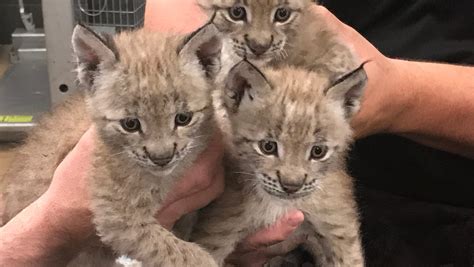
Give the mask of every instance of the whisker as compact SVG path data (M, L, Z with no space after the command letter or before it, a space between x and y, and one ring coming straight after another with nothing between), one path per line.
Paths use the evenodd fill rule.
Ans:
M193 137L194 138L208 137L212 136L210 135L200 135Z
M186 146L186 150L194 149L195 148L202 147L205 145L196 145L187 147Z
M319 184L315 186L317 187L316 188L322 192L326 193L325 192L325 191L321 185Z
M116 153L110 155L111 157L116 156L123 154L127 152L128 151L124 149L123 151Z

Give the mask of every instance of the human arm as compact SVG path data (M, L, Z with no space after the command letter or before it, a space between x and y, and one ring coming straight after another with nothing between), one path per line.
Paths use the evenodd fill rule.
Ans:
M474 159L474 103L474 67L468 67L443 64L396 60L395 63L406 80L402 82L401 90L405 91L408 95L404 106L393 119L388 131L394 132L425 145L469 157Z
M84 242L95 232L91 222L91 213L89 209L89 204L87 186L87 173L90 167L93 148L94 129L89 129L83 136L79 142L58 167L55 172L50 187L41 197L23 210L0 229L0 266L63 266L72 259Z
M78 253L80 249L95 232L91 219L92 215L89 209L89 198L87 173L90 167L94 146L93 142L95 133L93 129L89 129L74 148L56 169L52 182L46 193L26 208L0 229L0 266L64 266ZM220 160L222 156L222 145L218 136L197 161L195 165L176 186L173 194L168 197L162 210L157 213L157 220L168 229L172 228L175 222L188 213L206 205L222 192L224 180ZM275 226L252 235L240 246L242 252L237 259L247 261L251 259L257 261L265 260L276 252L265 252L264 245L284 240L303 221L300 212L293 212L280 220ZM250 253L249 247L262 252L257 254Z
M354 29L340 21L323 6L313 6L314 12L320 13L326 21L347 43L352 45L362 61L371 60L365 66L369 79L361 109L352 122L357 139L379 133L390 133L404 136L417 142L443 150L474 158L474 104L474 67L467 67L445 64L412 61L388 58L379 52L376 48Z
M94 148L95 129L89 129L74 148L66 157L56 169L51 184L46 192L37 200L27 207L0 229L0 266L65 266L80 250L95 233L89 206L88 178L87 174L90 167ZM222 153L219 138L202 154L197 163L190 171L177 185L173 195L167 200L168 206L157 213L158 221L163 221L164 226L171 229L176 221L185 214L206 205L220 194L223 189L223 176L219 159Z

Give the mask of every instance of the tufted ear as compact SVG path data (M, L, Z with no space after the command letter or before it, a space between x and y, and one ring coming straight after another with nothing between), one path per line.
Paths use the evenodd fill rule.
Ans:
M368 62L364 62L356 69L348 73L343 75L334 82L325 92L326 96L339 103L342 105L345 111L345 116L349 119L358 112L365 87L367 83L368 79L367 75L363 67Z
M270 93L272 89L264 74L256 67L247 61L243 60L234 66L229 72L225 80L225 106L233 112L237 112L238 110L250 107L253 105L258 104L265 94Z
M211 23L205 25L185 38L183 43L178 50L179 55L183 62L189 63L198 61L200 71L204 71L207 78L214 78L219 71L221 66L220 59L221 51L223 43L222 42L221 34L213 24Z
M74 29L72 37L72 44L75 56L76 56L78 65L78 79L80 83L88 88L91 88L93 83L94 78L99 68L99 65L104 68L113 65L118 60L118 56L113 38L111 36L107 35L100 36L90 29L82 25L77 25Z

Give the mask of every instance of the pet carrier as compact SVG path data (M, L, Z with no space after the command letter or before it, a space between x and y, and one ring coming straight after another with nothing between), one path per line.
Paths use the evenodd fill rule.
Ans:
M145 7L145 0L74 0L74 10L76 19L83 24L94 27L111 27L116 30L131 29L143 26Z

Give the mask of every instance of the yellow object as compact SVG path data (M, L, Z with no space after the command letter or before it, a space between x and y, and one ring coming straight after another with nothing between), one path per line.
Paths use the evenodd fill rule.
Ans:
M32 122L33 118L33 116L21 115L0 115L0 123L28 123Z

